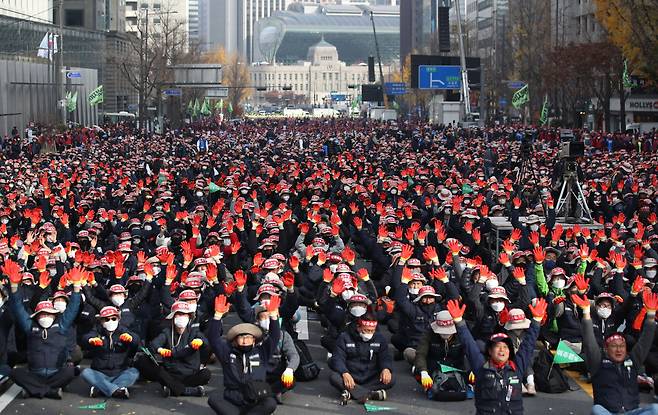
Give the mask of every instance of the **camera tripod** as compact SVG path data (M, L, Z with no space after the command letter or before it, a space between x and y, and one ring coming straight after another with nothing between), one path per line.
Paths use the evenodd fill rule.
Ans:
M578 178L576 161L568 160L565 165L565 170L563 174L563 180L560 192L556 206L556 217L564 216L564 222L575 223L581 221L585 223L592 223L592 216ZM572 207L572 197L576 200L577 206ZM580 208L580 215L576 215L576 210ZM572 215L572 210L574 211Z

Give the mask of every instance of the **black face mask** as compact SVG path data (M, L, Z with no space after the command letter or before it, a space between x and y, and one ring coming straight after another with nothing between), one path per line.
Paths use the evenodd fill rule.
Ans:
M236 346L239 351L243 353L247 353L251 351L254 347L254 345L246 346L239 345L237 346Z
M173 245L178 245L182 242L183 238L180 236L176 235L171 237L171 241Z

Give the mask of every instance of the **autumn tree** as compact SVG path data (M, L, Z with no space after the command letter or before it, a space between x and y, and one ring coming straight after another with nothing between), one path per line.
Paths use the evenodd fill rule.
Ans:
M595 0L596 8L596 17L607 32L612 43L617 46L631 63L634 72L645 76L654 83L658 81L658 0Z
M249 68L244 57L236 53L230 53L222 47L204 56L204 62L209 63L222 64L222 85L228 87L228 95L227 100L231 105L235 112L239 112L241 107L242 102L250 96L252 85Z

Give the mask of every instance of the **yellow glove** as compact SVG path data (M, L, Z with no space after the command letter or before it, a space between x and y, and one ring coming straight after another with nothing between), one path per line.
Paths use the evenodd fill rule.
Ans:
M157 351L162 357L167 358L172 356L172 352L170 349L160 348Z
M133 339L133 338L130 334L126 333L122 333L119 338L122 342L127 343L131 343Z
M293 369L289 368L286 368L281 377L281 381L284 386L289 389L291 388L294 382L294 378Z
M433 385L433 381L432 379L426 371L422 371L424 372L421 372L421 383L423 387L425 390L429 390Z
M203 340L196 338L193 340L192 340L190 344L191 346L194 350L198 350L203 344Z
M90 345L95 346L101 346L103 345L103 341L101 338L95 337L94 338L90 338L88 342L89 342Z

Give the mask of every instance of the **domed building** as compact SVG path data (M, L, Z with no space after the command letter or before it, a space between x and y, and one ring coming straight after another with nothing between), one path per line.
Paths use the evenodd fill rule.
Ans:
M304 95L307 99L307 104L316 106L325 104L331 101L350 99L360 93L360 85L368 83L368 73L367 64L349 65L339 59L338 49L322 37L308 48L305 61L300 61L295 64L272 64L264 62L260 64L253 64L250 68L253 86L265 88L265 91L256 91L254 98L257 103L261 102L268 91L282 91L284 87L290 87L292 92L298 95ZM389 65L383 65L384 79L389 82L389 74L395 69ZM377 67L376 74L379 83L379 72Z

